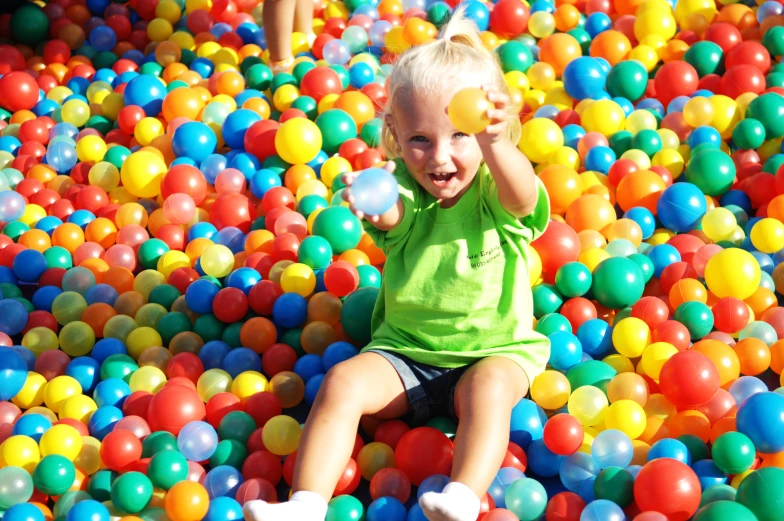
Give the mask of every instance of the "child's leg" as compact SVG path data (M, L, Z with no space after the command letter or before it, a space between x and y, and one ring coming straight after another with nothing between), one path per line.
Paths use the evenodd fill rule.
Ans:
M294 31L300 32L306 35L313 33L313 17L314 5L313 0L296 0L296 7L294 17Z
M419 503L430 521L474 521L479 513L480 498L484 496L503 460L509 442L511 410L528 392L528 379L521 367L509 359L501 357L489 357L477 363L466 372L460 380L455 392L455 407L460 420L455 439L455 449L450 483L442 493L430 493L423 495Z
M245 509L245 518L250 521L323 521L326 511L326 503L331 497L335 487L351 456L360 418L363 414L374 414L382 418L395 418L408 413L409 405L404 386L394 367L383 357L374 353L363 353L332 368L324 379L303 431L298 450L292 490L295 494L290 502L281 504L268 504L261 502L250 502Z
M292 59L292 41L291 36L294 19L295 6L298 0L265 0L262 15L262 19L268 48L270 52L270 60L271 64Z

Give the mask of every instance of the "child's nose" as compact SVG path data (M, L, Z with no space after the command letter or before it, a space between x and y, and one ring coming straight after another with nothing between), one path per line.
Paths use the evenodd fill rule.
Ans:
M433 162L440 166L449 162L451 156L451 152L448 144L444 143L436 143L433 149L432 158Z

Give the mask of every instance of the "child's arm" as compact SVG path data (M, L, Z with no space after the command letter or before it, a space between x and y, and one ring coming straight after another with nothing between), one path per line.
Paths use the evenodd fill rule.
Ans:
M388 231L396 227L402 220L404 212L404 205L402 200L399 196L395 205L389 210L383 214L379 215L366 215L354 206L354 198L350 189L359 172L350 172L343 175L342 180L346 186L342 194L344 200L350 203L350 210L361 220L364 216L376 228L382 231ZM395 170L395 162L389 161L383 167L391 173Z
M507 114L505 110L509 102L508 96L488 86L483 86L489 100L495 105L495 109L490 109L487 114L491 122L484 131L475 135L486 162L498 188L498 198L503 208L516 217L524 217L533 212L537 202L536 174L530 161L507 137Z

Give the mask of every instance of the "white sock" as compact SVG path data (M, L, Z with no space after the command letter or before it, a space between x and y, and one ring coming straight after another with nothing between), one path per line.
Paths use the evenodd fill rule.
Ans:
M441 493L433 492L426 492L419 500L419 504L429 521L475 521L479 513L480 507L480 500L474 492L467 486L458 482L450 482Z
M259 500L250 501L243 506L244 521L324 521L327 512L328 504L319 494L307 491L299 491L294 493L288 502L272 504Z

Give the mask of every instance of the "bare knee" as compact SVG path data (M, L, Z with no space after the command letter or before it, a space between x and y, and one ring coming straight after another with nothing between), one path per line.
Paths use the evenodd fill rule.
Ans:
M319 392L322 401L326 401L344 403L354 403L361 404L362 389L363 385L362 380L351 367L344 363L340 363L329 370L322 381Z
M471 401L478 401L487 404L514 406L527 392L527 381L522 370L511 361L504 361L500 363L490 363L480 364L471 369L462 377L456 390L455 400L466 404Z

